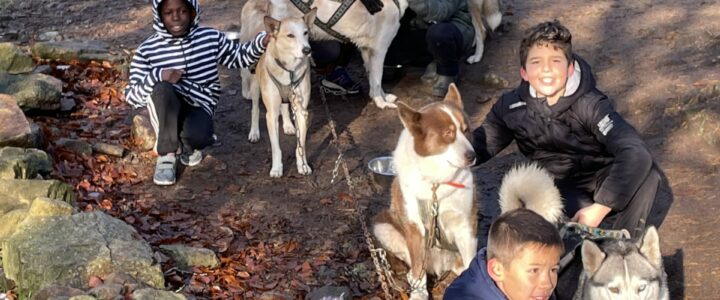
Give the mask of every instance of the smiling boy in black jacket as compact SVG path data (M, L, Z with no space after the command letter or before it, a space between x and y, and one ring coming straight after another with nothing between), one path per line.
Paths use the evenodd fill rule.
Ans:
M571 32L557 21L543 23L531 28L521 44L520 53L522 82L518 88L503 95L488 114L482 126L475 130L473 144L480 163L487 161L515 140L521 152L528 158L537 162L554 175L556 184L565 200L566 214L574 221L591 226L613 229L627 229L635 237L644 229L651 208L654 202L661 177L648 149L634 128L623 119L614 109L610 99L598 90L589 65L577 55L572 55Z

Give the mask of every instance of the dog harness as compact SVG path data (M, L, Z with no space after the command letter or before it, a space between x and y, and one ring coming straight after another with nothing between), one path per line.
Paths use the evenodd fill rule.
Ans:
M330 35L341 41L346 43L351 41L350 39L338 32L331 28L345 15L348 10L357 0L334 0L340 3L340 5L331 18L327 22L323 22L316 18L315 19L314 24ZM306 3L302 0L290 0L290 2L304 14L308 13L311 9L314 0L308 0ZM400 9L400 5L398 0L393 0L397 8Z
M273 82L278 89L280 95L283 102L286 103L290 102L290 96L295 88L297 88L308 71L308 66L307 59L300 64L296 70L291 70L285 67L283 63L278 60L277 58L273 58L275 63L282 69L289 73L290 79L290 83L286 85L279 82L279 81L266 67L266 71ZM298 69L302 69L299 76L295 77Z

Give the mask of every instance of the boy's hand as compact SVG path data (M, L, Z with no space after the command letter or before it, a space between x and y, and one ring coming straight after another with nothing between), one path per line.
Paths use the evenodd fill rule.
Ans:
M263 46L263 47L267 47L267 46L269 42L270 36L270 34L268 34L264 36L261 42Z
M174 84L178 82L181 78L184 73L184 71L183 70L175 69L163 69L161 75L161 80L164 81Z
M607 214L611 211L611 208L597 203L593 204L579 210L571 220L572 222L576 222L582 224L593 227L598 227Z
M382 9L384 5L381 0L361 0L362 4L366 7L367 11L372 15L382 10Z

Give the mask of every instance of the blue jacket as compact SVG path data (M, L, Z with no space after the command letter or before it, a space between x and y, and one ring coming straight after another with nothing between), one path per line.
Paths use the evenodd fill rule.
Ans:
M506 298L500 289L496 286L494 282L488 274L486 258L486 249L482 248L465 271L453 281L451 285L445 290L444 297L445 300L467 299L468 300L505 300Z

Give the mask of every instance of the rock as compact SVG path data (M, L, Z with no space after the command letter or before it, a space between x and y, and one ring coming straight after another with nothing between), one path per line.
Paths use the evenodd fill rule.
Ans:
M52 74L52 67L49 65L39 65L35 67L35 69L31 72L35 73L39 73L49 75L51 72Z
M496 89L503 89L508 87L509 86L509 82L505 79L498 75L493 73L487 73L482 76L481 80L481 84L485 87Z
M68 299L75 296L86 295L82 290L70 287L59 286L55 285L51 285L43 288L43 289L36 293L32 293L31 300L47 300Z
M68 300L96 300L98 299L94 297L89 295L80 295L78 296L74 296L69 298Z
M34 109L39 110L58 110L60 106L61 93L63 84L59 79L43 74L16 75L0 73L0 93L9 94L15 96L18 106L25 111Z
M13 147L0 148L0 179L31 179L36 178L38 174L45 176L49 174L53 171L52 160L44 151L35 149L28 149Z
M93 151L93 147L88 143L84 141L80 140L65 138L58 139L55 143L59 146L67 150L82 156L88 156L92 155Z
M10 280L5 277L5 274L2 268L0 268L0 288L2 288L4 290L9 290L14 289L15 285L13 281ZM0 258L0 263L2 262Z
M0 242L1 242L10 237L16 230L18 226L27 216L28 210L26 205L19 207L16 209L8 211L0 216L0 221L3 226L0 226Z
M59 32L55 31L50 31L43 33L38 36L38 41L44 41L42 42L49 41L58 41L62 40L62 37Z
M41 217L64 216L70 216L73 211L73 207L65 202L45 197L37 197L32 203L28 212L28 217Z
M172 292L146 288L137 290L132 293L133 299L138 300L186 300L187 298L181 294L174 293Z
M0 43L0 72L6 72L13 74L27 73L32 71L35 66L31 57L21 51L19 47L12 43Z
M160 249L170 256L175 262L178 267L182 269L188 270L193 267L208 267L213 268L219 266L219 260L213 251L208 249L192 247L181 245L161 245Z
M47 197L53 199L64 201L72 205L75 201L76 197L73 187L57 180L29 180L7 179L0 179L0 196L4 196L19 200L29 206L32 202L34 200L39 197Z
M341 287L325 286L316 290L307 295L306 299L311 300L350 300L352 295L351 290L347 287Z
M63 112L68 112L73 110L76 106L75 100L71 98L63 97L60 101L60 111Z
M118 157L123 157L124 151L125 151L124 147L118 145L114 145L105 143L97 143L92 146L92 148L94 151L99 153L106 154Z
M41 148L43 144L44 140L44 137L43 132L38 125L30 121L29 120L30 124L31 133L28 138L29 148Z
M108 61L112 63L120 63L125 60L122 56L111 54L109 48L109 44L99 41L55 41L51 42L42 42L34 44L31 49L33 56L46 60L51 60L66 61L77 60L82 62L93 61Z
M142 115L136 115L133 119L132 135L136 142L136 143L141 150L146 151L152 150L154 148L156 139L154 130L151 125L149 120L146 116Z
M159 266L153 261L151 248L132 227L119 220L100 212L78 213L70 216L47 218L26 218L18 227L15 233L2 243L4 266L7 277L15 281L21 290L34 292L46 286L57 285L88 289L88 279L92 276L100 277L115 272L127 273L152 287L159 288L164 286L163 274Z
M32 134L32 130L31 125L18 105L15 97L8 95L0 94L0 147L10 146L25 147L30 147L34 146L34 138Z
M117 297L122 295L125 289L123 285L117 284L104 284L97 287L93 288L88 292L96 298L102 300L113 300Z

